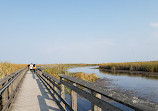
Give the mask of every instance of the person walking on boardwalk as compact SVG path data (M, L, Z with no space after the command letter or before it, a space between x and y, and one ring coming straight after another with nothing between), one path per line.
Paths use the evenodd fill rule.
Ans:
M30 65L28 65L28 70L30 70Z
M36 69L36 65L34 63L33 67L33 71L35 74Z
M31 62L30 67L30 71L34 70L33 69L33 64Z

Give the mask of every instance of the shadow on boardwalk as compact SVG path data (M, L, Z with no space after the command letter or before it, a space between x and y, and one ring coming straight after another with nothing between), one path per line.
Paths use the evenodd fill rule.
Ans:
M54 94L50 93L49 88L38 78L36 74L32 74L32 72L28 71L25 76L22 83L18 89L18 91L15 99L12 104L10 108L10 111L58 111L62 110L62 108L55 98L54 99Z
M56 99L54 96L54 92L53 94L49 89L43 82L44 81L42 81L36 76L38 75L32 74L33 75L33 79L35 79L36 79L36 83L37 82L39 88L42 95L43 96L39 95L37 96L40 108L41 111L46 111L53 110L57 111L64 110L60 104ZM58 105L59 109L56 108L51 105L53 104L49 104L48 100L49 101L52 101L56 103ZM38 78L37 80L36 78Z

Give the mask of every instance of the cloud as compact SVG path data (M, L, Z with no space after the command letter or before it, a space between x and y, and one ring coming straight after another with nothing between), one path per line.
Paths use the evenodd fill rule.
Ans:
M153 23L153 22L149 24L151 27L158 28L158 22Z

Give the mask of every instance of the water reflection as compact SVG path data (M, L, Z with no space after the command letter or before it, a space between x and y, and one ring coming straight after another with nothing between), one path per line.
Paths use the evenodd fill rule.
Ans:
M148 76L144 74L136 73L129 72L131 73L121 72L122 73L118 72L114 72L113 70L113 72L109 70L103 69L99 69L99 72L105 74L117 75L117 76L121 75L119 76L124 75L129 76L140 77L150 79L156 79L157 81L158 77L158 76Z
M100 84L106 87L110 87L123 92L126 93L150 100L158 103L158 77L151 77L140 74L124 73L112 73L104 70L94 69L96 67L79 67L75 68L72 68L67 71L75 73L76 72L93 73L94 73L101 79L96 82L100 82ZM111 84L108 83L111 82Z

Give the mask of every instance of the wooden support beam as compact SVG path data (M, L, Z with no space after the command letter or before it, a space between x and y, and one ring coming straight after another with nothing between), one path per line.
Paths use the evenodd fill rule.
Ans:
M95 104L91 102L91 110L94 111L101 111L101 108L96 105ZM97 93L93 91L91 91L91 94L96 97L100 99L101 99L101 94Z
M61 83L60 86L61 88L60 95L63 100L65 100L65 88L64 84ZM65 109L65 105L61 100L61 104L64 109ZM60 77L60 81L64 80L64 78Z
M58 90L56 86L54 84L54 87L53 87L56 92L58 93ZM58 100L58 97L56 93L54 93L55 98ZM54 82L55 84L57 83L55 82Z
M71 90L71 106L74 111L77 111L77 93L75 91ZM74 86L76 86L76 83L71 84Z

